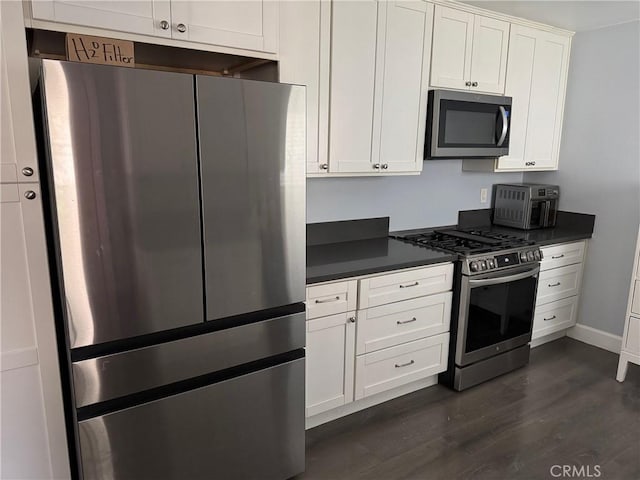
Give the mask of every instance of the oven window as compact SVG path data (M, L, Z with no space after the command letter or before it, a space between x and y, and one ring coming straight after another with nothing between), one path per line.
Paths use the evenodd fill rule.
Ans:
M469 353L482 348L494 345L507 340L529 333L532 327L537 278L531 277L507 283L472 288L470 292L465 353Z
M483 147L487 148L496 147L498 139L497 132L501 127L502 117L499 112L499 105L449 100L441 100L440 107L440 124L438 142L438 147ZM506 106L508 114L511 106ZM508 146L508 141L504 142L503 146Z

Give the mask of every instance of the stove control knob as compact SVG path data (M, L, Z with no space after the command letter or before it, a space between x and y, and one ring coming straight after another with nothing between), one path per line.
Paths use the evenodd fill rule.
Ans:
M491 269L493 269L497 267L495 259L489 259L488 261L487 259L488 267Z
M534 253L534 257L536 261L540 261L541 259L541 254L540 250L535 250Z
M521 261L523 262L527 262L527 253L525 252L520 252L520 254L519 256Z
M534 261L534 252L532 251L528 251L527 254L527 260L531 262L532 261Z
M479 268L478 262L474 261L473 260L470 264L470 269L472 272L476 272L480 269Z
M485 260L481 260L479 261L480 267L480 269L484 271L485 270L487 270L487 264Z

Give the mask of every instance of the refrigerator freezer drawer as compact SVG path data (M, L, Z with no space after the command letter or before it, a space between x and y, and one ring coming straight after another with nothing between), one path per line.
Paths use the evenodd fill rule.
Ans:
M304 358L141 405L79 422L79 432L82 467L85 479L143 480L148 479L282 479L292 477L304 470L304 409L299 407L304 404Z
M125 352L108 355L73 363L73 370L76 404L78 408L214 372L302 348L305 344L305 312L293 314L164 343Z

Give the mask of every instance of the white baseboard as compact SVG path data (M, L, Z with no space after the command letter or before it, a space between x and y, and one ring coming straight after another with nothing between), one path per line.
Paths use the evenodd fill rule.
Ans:
M567 336L574 339L609 351L614 353L619 354L621 350L622 340L622 336L617 336L588 326L577 324L575 326L567 330Z
M347 404L313 416L306 419L306 430L339 418L387 401L439 383L438 382L438 375L434 375L397 388L376 394Z

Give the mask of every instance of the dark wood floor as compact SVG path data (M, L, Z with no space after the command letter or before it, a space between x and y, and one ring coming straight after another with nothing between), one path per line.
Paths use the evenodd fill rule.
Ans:
M640 367L630 365L626 380L622 385L615 380L618 355L566 338L532 349L530 365L459 394L439 385L425 389L307 431L307 471L296 479L322 479L553 479L550 470L553 465L585 466L583 475L572 478L587 478L587 465L593 477L599 469L601 479L640 479Z

